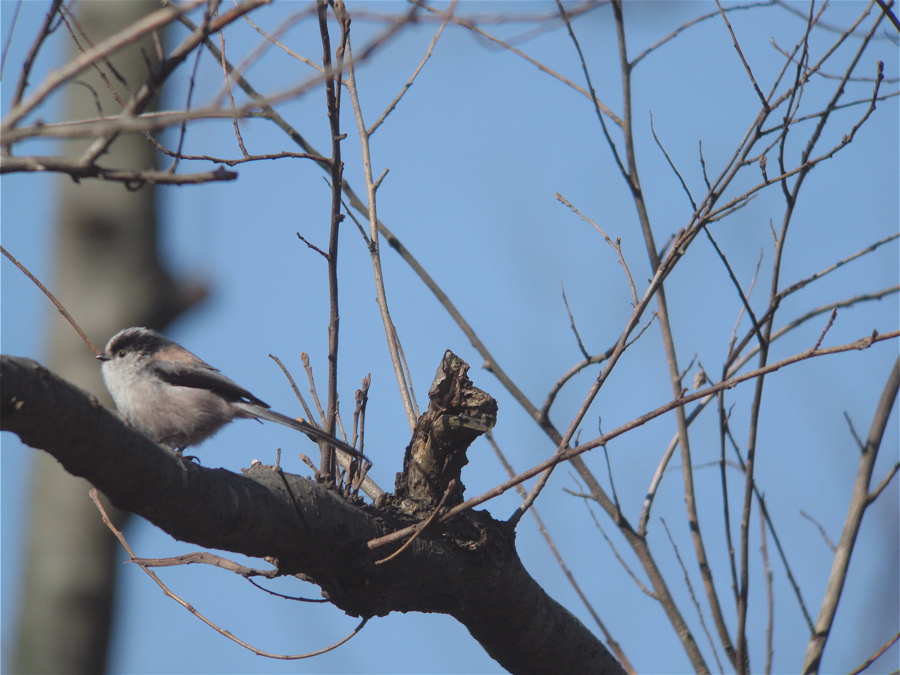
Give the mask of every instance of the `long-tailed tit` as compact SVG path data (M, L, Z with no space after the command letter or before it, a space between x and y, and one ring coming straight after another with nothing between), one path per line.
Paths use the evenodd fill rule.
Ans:
M216 433L235 418L264 419L285 425L321 440L356 457L363 457L358 450L304 421L291 418L271 410L267 404L183 347L151 329L135 327L121 331L110 339L103 353L95 357L103 362L101 368L104 381L120 413L135 428L155 441L180 450L200 443Z

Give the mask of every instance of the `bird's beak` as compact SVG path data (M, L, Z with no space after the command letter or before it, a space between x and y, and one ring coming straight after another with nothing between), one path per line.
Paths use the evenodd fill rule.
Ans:
M103 362L110 360L110 357L104 353L101 353L95 356L96 360L105 361Z

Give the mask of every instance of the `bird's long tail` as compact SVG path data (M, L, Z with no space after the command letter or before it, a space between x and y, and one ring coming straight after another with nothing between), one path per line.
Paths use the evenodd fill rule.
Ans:
M316 439L321 440L352 456L365 461L369 461L359 450L305 421L305 420L292 418L272 410L253 403L236 402L231 405L240 408L247 413L246 417L265 419L292 428Z

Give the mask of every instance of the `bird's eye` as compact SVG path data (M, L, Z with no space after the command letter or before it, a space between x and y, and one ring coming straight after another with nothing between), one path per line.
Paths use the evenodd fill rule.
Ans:
M126 352L123 348L123 350L119 350L118 354L118 357L123 358L126 356Z

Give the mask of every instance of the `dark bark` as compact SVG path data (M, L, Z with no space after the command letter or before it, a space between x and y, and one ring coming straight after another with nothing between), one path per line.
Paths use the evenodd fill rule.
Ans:
M404 552L383 564L374 564L400 544L370 550L366 542L416 522L393 497L377 508L320 483L259 464L238 474L222 469L209 469L182 460L132 430L90 396L30 360L3 355L0 364L0 428L16 433L26 444L47 451L69 472L86 478L120 508L142 516L176 538L203 546L267 559L287 574L299 574L321 586L326 598L352 616L373 617L396 611L440 612L455 616L498 663L514 673L573 673L624 672L598 639L574 616L549 597L525 569L516 553L514 528L482 511L467 512L445 524L433 523ZM483 397L488 407L497 405L464 378L466 368L450 369L457 401ZM445 398L435 397L429 410L433 417ZM449 413L440 428L458 429ZM448 448L447 439L434 436L432 442ZM463 446L475 438L467 433Z
M396 493L404 502L405 508L411 512L429 512L443 500L445 506L450 507L463 502L464 486L460 478L462 469L468 462L466 451L473 440L493 427L496 421L497 407L496 401L483 391L473 386L467 375L469 365L448 350L445 354L429 392L429 408L417 421L412 440L406 451L402 473L397 476Z

